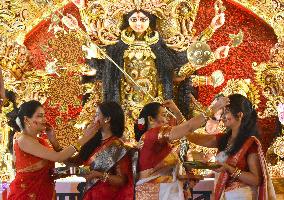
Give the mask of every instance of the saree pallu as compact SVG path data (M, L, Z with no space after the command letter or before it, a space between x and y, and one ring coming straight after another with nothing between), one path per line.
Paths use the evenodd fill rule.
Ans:
M177 199L182 200L184 199L183 188L183 183L177 179L177 166L179 159L174 146L170 144L167 138L167 134L171 132L171 127L159 127L151 129L145 133L142 137L140 141L139 160L138 159L139 180L136 184L136 200L173 200Z
M227 159L226 163L234 167L237 167L243 170L238 164L247 160L248 151L252 145L257 145L257 153L260 163L262 176L262 180L261 184L257 187L251 187L237 180L234 182L230 179L230 175L226 172L220 173L217 182L215 186L215 200L223 199L230 200L239 199L248 200L252 199L263 200L276 200L276 196L272 182L268 173L267 167L264 154L262 150L261 144L259 140L255 137L251 137L245 141L242 147L235 155L231 156Z
M104 172L108 172L112 175L118 175L118 173L127 177L127 181L125 185L120 187L115 186L110 184L108 181L104 182L100 180L94 179L86 183L85 189L85 193L83 199L86 200L134 200L134 183L132 171L131 158L129 154L129 149L125 147L119 139L115 137L111 137L111 138L103 142L101 146L96 149L93 154L85 164L86 165L90 166L91 170L101 171Z
M21 150L15 141L14 148L16 159L16 174L15 178L10 185L10 192L7 200L51 200L55 198L55 190L54 181L51 176L50 171L54 167L54 163L34 156L26 153ZM47 143L43 140L45 139L38 138L39 142L43 145L49 147Z

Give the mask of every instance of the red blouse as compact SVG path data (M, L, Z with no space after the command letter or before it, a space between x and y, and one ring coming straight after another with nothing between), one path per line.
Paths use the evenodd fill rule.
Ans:
M169 143L165 140L161 140L159 137L159 133L160 133L162 127L159 127L151 129L145 133L141 139L143 144L142 148L139 151L138 167L138 171L142 171L153 168L154 167L160 163L163 159L167 157L172 150L172 148Z

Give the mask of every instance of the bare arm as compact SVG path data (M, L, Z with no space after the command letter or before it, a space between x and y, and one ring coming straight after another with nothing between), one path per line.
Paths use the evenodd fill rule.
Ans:
M66 148L59 152L57 152L41 144L35 139L27 138L27 136L22 136L22 137L18 139L18 144L21 150L32 155L48 160L56 162L61 162L72 156L76 151L74 147L70 146Z
M58 152L57 152L46 147L39 143L36 139L28 137L29 136L21 136L18 141L18 142L20 149L27 153L28 153L41 158L44 159L57 162L61 162L64 161L76 153L76 149L72 146L70 146ZM93 134L87 134L82 137L78 140L78 143L82 146L93 137L95 133Z
M185 136L187 136L198 128L202 126L206 121L206 117L202 114L200 115L195 117L177 126L173 127L169 135L169 139L172 140L180 139L181 138ZM217 101L212 107L212 108L213 114L227 105L229 104L229 99L226 97L222 97L217 100Z
M259 186L262 180L261 169L260 162L257 154L255 153L250 153L247 158L248 165L249 167L249 171L242 171L238 179L244 183L251 186ZM234 173L235 169L235 168L227 164L223 164L223 170L225 170L229 172L230 174ZM221 168L220 172L222 170Z
M203 134L189 134L188 136L187 134L187 139L191 142L197 145L202 146L209 148L217 148L218 146L217 142L216 137L215 135Z
M193 118L188 121L185 122L177 126L174 126L171 130L170 135L169 133L169 138L170 140L174 140L179 139L187 135L203 125L206 121L206 119L203 115L199 115L199 116Z

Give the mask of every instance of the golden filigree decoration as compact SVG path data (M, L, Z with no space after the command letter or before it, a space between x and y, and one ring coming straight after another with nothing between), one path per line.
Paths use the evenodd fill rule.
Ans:
M84 92L87 93L92 93L88 99L88 101L83 107L77 120L76 119L76 123L75 127L79 128L83 128L91 121L94 114L98 105L102 100L102 83L99 81L97 81L89 88Z
M48 43L48 50L46 50L48 53L48 57L51 59L56 59L58 65L69 64L77 65L78 61L79 58L83 58L84 54L82 50L82 46L84 42L83 38L77 33L72 31L68 34L63 32L64 31L60 31L56 33L56 37L52 38Z
M275 177L279 178L280 177L284 177L284 161L280 161L282 160L278 161L276 165L270 165L272 164L268 163L268 170L271 176L271 177Z
M280 37L284 36L284 28L283 23L284 25L284 2L281 0L253 0L255 1L247 0L236 0L236 2L240 3L240 4L254 13L260 17L265 20L266 23L270 24L273 28L277 36Z
M10 179L10 177L12 177L14 172L12 164L12 156L8 151L7 147L9 139L9 132L11 129L8 125L8 120L6 116L6 114L12 111L13 110L13 106L11 102L10 105L2 108L2 112L0 114L0 160L0 180L3 181L9 181Z
M2 2L0 6L1 12L5 13L5 15L1 15L0 18L2 23L0 25L0 33L8 36L12 39L17 41L19 44L23 44L24 39L26 34L30 31L43 20L47 19L51 14L69 2L68 0L56 0L52 1L52 0L48 1L42 0L29 0L31 1L19 0L14 1L12 0L7 0ZM49 1L51 6L47 6Z
M277 108L278 104L284 102L284 79L283 81L284 73L284 64L283 60L284 54L284 37L279 39L279 42L275 46L275 47L271 49L271 60L267 63L259 63L261 64L253 63L252 67L255 71L255 75L256 75L255 79L257 83L261 86L262 90L262 94L267 98L266 107L263 113L260 113L259 116L263 118L273 116L277 116Z
M30 57L29 52L25 46L21 45L9 38L4 35L0 37L0 67L5 70L9 70L12 74L17 80L20 80L26 71L28 71L30 67Z
M258 108L258 104L260 103L260 97L258 89L251 83L250 79L230 79L227 83L227 85L223 88L222 93L226 96L233 94L240 94L246 97L251 101L255 108Z
M72 144L74 144L83 133L82 134L82 130L75 127L74 126L76 122L72 120L67 123L65 125L65 123L56 127L55 132L57 138L61 146L66 147Z
M49 79L48 84L49 84L48 95L51 98L52 104L69 105L75 105L79 106L80 105L80 101L79 96L83 93L82 88L80 85L80 77L73 73L66 70L61 70L60 73L60 77L52 78L54 79Z
M274 149L274 153L280 157L280 158L284 158L284 137L280 137L276 138L276 139L272 146Z

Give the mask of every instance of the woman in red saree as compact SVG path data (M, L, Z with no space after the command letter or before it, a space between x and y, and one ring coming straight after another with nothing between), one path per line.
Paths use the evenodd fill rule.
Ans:
M95 136L87 143L83 146L78 156L69 161L79 165L83 164L91 169L91 172L85 177L87 181L83 188L84 192L84 200L134 200L134 183L132 171L131 157L129 153L129 148L127 148L119 138L122 137L124 129L124 114L120 105L114 102L103 102L98 106L93 123L99 123L100 127Z
M258 133L256 124L257 118L257 114L251 102L245 97L239 94L229 95L230 103L224 110L222 119L227 129L227 133L212 135L205 135L195 134L187 136L190 141L199 145L214 148L218 148L219 152L216 157L222 167L216 170L219 173L215 187L215 200L223 199L230 200L240 199L243 200L250 200L254 199L263 200L275 200L276 198L273 186L268 174L264 154L260 143L257 137Z
M61 150L51 129L47 130L50 142L55 150L52 149L44 139L37 136L46 129L46 122L44 114L44 110L40 102L32 100L24 103L20 106L15 123L9 123L18 125L12 128L20 132L15 139L14 144L15 165L16 175L10 186L10 192L7 200L27 200L31 199L36 200L49 200L54 199L55 195L54 184L50 171L54 166L54 161L64 161L73 155L77 150L78 146L83 145L94 136L92 135L86 135L78 140L77 147L71 146Z
M182 121L182 115L172 101L167 101L164 105L168 107L176 116L177 120L180 121L180 125L174 126L173 127L169 126L166 117L167 112L161 104L155 102L146 105L140 113L138 121L135 127L136 140L139 141L140 150L139 148L138 171L138 181L136 184L136 199L138 200L142 199L155 200L174 200L178 199L180 200L184 199L182 184L177 178L179 162L178 154L173 141L181 138L191 133L204 124L207 118L206 114L204 113L191 119L188 121ZM228 99L225 97L221 97L212 107L213 112L210 115L214 113L228 104Z

